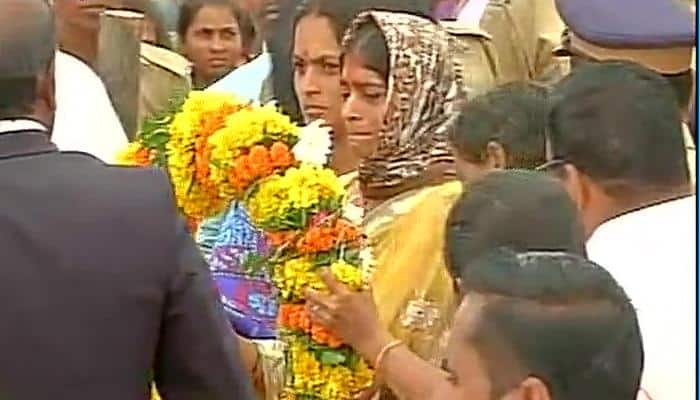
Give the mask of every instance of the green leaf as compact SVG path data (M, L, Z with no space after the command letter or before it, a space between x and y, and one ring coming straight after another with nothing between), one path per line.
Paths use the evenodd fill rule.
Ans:
M330 350L320 352L319 362L320 362L324 365L341 365L347 360L347 356L343 353Z

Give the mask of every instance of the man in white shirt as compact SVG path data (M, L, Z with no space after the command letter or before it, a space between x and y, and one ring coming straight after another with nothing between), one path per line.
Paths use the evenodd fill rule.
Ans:
M87 65L77 58L66 53L59 51L56 56L55 66L56 94L57 106L52 136L52 140L61 151L81 151L92 155L108 163L113 163L116 159L116 154L127 145L127 139L120 121L113 107L103 83L96 73Z
M629 295L638 312L645 352L645 360L640 397L655 400L695 398L695 303L696 262L695 197L692 193L681 127L681 117L671 86L663 77L638 65L627 62L610 62L581 66L555 88L550 118L549 162L543 167L557 173L578 205L589 240L587 246L590 259L608 269Z
M52 2L56 14L57 36L61 50L57 54L55 63L57 108L52 137L52 141L63 151L82 151L97 157L106 162L115 162L117 152L126 146L127 138L102 81L88 64L93 62L96 56L100 13L107 7L119 7L122 2L114 0L94 1L70 0L53 0Z

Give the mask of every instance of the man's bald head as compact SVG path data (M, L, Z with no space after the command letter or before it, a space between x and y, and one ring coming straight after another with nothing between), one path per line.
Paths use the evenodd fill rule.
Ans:
M25 116L35 111L37 103L41 100L53 101L53 78L53 61L55 57L56 45L53 12L46 0L0 0L0 8L3 12L0 16L0 117L17 116Z
M3 12L0 16L0 79L34 77L45 70L54 56L55 48L55 31L52 11L46 0L0 0L0 8Z

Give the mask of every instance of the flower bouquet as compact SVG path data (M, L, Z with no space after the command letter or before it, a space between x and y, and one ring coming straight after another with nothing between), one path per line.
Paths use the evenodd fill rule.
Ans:
M223 232L236 238L225 238L224 242L237 244L212 253L210 263L216 269L215 276L226 268L255 279L263 278L274 284L274 299L266 299L258 292L246 301L261 313L276 314L275 335L285 343L286 377L282 397L288 399L349 399L372 383L373 374L365 362L349 347L323 327L312 323L305 307L304 289L325 289L317 273L320 268L329 268L338 279L358 291L367 283L362 255L367 251L359 228L343 215L346 192L335 173L325 166L330 153L331 141L329 132L318 123L302 128L293 123L272 105L258 106L223 94L196 91L191 93L173 115L161 119L123 152L121 162L131 165L154 165L166 168L172 180L178 207L188 219L193 232L204 219L220 214L229 207L230 221L243 220ZM224 305L237 308L231 298L223 295ZM228 281L220 289L237 285Z

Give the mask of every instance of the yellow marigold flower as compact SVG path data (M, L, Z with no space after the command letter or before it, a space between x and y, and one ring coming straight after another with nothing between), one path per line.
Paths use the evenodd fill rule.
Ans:
M371 385L373 377L373 373L363 361L358 362L354 371L344 366L334 366L322 365L308 349L299 340L292 340L289 349L289 363L288 367L292 378L287 391L287 398L294 398L294 394L314 394L325 400L350 400L356 394Z
M339 260L331 265L330 269L337 279L353 289L358 290L362 288L364 283L362 271L361 269L348 263L343 260Z
M233 196L240 195L228 182L229 172L234 166L234 160L254 145L282 140L289 145L293 145L299 135L300 128L291 121L289 117L281 113L272 104L261 107L249 107L238 112L227 118L225 126L209 138L209 144L212 149L211 158L213 167L211 174L211 179L219 188L223 196Z
M282 218L291 211L298 210L307 210L319 205L320 201L343 198L345 191L344 187L332 170L307 164L303 164L296 168L289 168L282 177L275 176L261 183L257 191L248 201L248 210L254 222L260 225L274 218Z
M231 95L212 92L192 91L182 107L182 111L175 115L170 126L170 139L167 144L168 160L168 168L173 184L178 205L187 216L196 220L200 220L215 214L223 208L227 202L220 196L216 187L209 179L209 156L210 150L207 145L207 139L224 126L227 117L246 107L245 103Z
M143 147L139 141L135 141L129 143L126 148L123 149L118 152L116 158L117 164L129 166L139 166L148 165L149 157L149 150Z
M314 267L309 260L301 258L289 260L275 267L273 274L273 280L280 293L280 297L288 301L298 301L304 299L304 291L308 288L320 290L326 288L314 270Z

